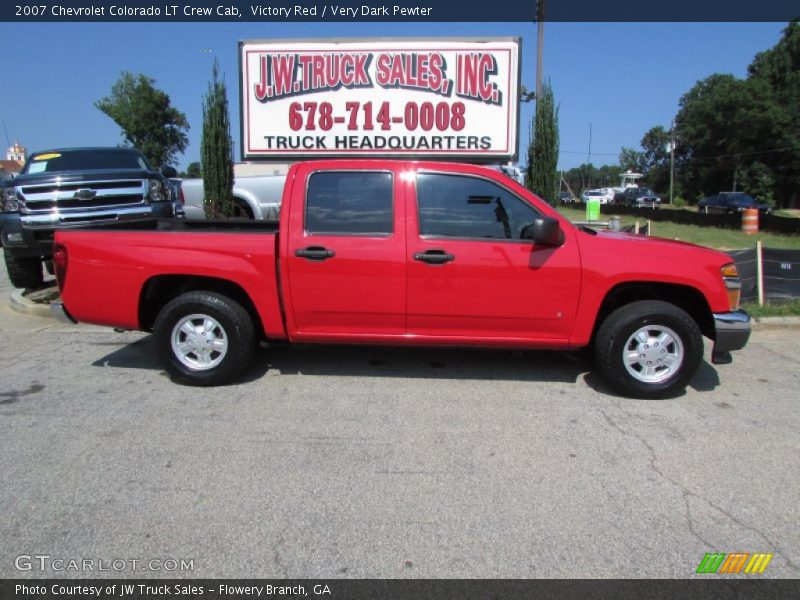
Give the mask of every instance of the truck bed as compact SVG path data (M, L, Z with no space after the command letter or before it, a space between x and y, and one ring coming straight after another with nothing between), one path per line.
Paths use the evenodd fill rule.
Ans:
M79 321L132 329L148 329L150 324L141 309L142 299L156 293L174 295L201 281L206 289L220 284L233 285L252 300L266 334L279 337L284 336L277 284L276 257L278 224L247 220L201 220L151 219L90 226L57 232L55 241L68 249L69 265L63 286L62 297L72 316Z
M276 222L270 222L245 219L142 219L140 220L120 221L95 225L89 224L72 230L80 230L95 231L99 230L120 231L148 231L212 233L217 232L230 233L234 232L255 233L259 232L276 233L280 224Z

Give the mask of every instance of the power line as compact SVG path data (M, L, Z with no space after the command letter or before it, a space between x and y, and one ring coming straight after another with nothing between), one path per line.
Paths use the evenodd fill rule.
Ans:
M578 154L585 155L587 151L576 151L560 150L559 153L572 154ZM591 152L596 156L618 156L619 153L605 153Z
M743 156L749 156L794 150L794 147L784 147L782 148L778 148L760 151L748 152L742 152L709 156L691 157L694 160L709 160L719 158ZM585 155L587 151L578 151L560 150L559 153L570 154ZM592 152L593 155L598 156L619 156L619 153L606 153Z

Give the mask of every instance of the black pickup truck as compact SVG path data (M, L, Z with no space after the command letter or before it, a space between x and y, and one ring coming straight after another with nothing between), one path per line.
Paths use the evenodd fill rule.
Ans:
M17 288L33 288L43 283L42 261L48 266L52 256L53 237L56 230L98 223L107 223L133 219L183 216L183 207L172 195L167 179L176 175L173 167L163 167L160 172L153 169L141 153L130 148L73 148L52 150L31 154L19 176L0 183L0 228L5 261L11 283Z

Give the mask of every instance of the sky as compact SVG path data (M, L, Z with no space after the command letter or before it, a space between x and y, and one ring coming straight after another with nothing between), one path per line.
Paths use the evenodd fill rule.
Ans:
M380 37L521 36L522 84L534 89L536 65L536 25L527 23L233 23L0 23L0 54L5 58L6 70L0 96L0 115L11 143L18 139L30 152L56 147L117 145L122 139L118 125L94 107L94 102L106 96L123 70L154 77L157 87L169 94L173 105L185 113L190 124L189 146L178 162L179 170L198 160L202 122L202 98L207 89L215 56L228 85L233 139L239 156L238 40L246 39L272 39ZM698 81L718 71L743 77L754 55L775 45L786 23L545 23L543 76L550 79L559 108L560 146L559 168L567 170L588 161L591 126L591 161L593 165L615 164L621 146L638 147L643 134L654 125L668 126L678 110L680 97ZM520 161L524 163L534 103L522 105L520 123ZM0 146L6 147L6 133L0 130Z

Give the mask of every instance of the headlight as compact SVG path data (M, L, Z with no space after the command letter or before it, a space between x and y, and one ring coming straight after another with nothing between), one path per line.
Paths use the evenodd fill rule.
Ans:
M159 202L165 200L166 195L161 181L156 179L150 179L149 182L149 198L151 202Z
M5 212L17 212L19 209L19 200L17 196L15 188L8 188L3 191L2 202L2 210Z
M725 283L729 299L731 310L739 309L741 290L741 280L736 265L732 263L723 266L721 269L721 274Z

